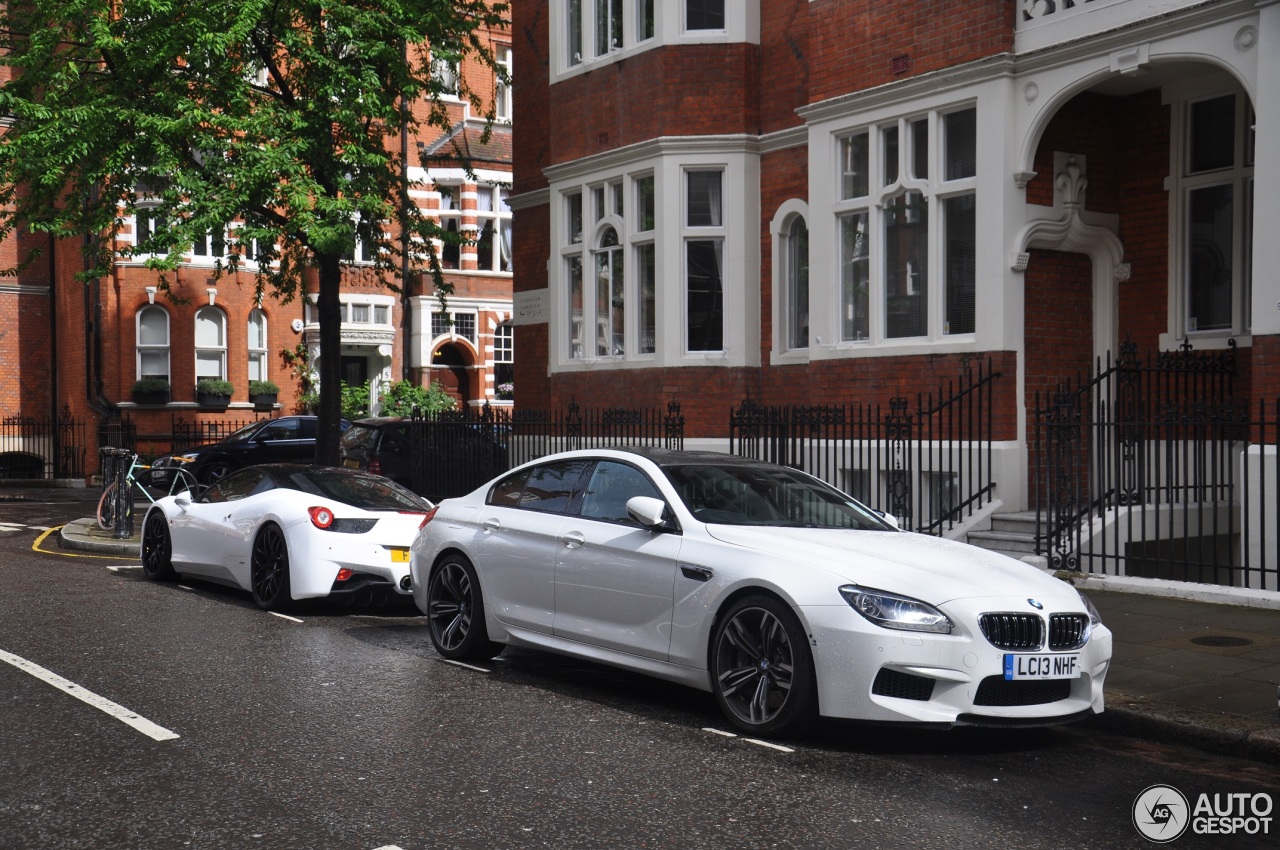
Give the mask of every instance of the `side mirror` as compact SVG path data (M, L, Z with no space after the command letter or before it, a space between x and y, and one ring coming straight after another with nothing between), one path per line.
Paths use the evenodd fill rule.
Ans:
M651 530L660 530L665 527L664 517L666 506L662 500L656 498L643 496L636 496L627 501L626 506L628 515L642 526Z
M174 497L174 504L180 508L185 509L191 505L192 501L190 497L187 493L183 493Z

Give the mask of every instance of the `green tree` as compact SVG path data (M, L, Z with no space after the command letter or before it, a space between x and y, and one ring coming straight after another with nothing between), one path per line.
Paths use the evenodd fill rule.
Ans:
M408 380L393 382L385 388L380 398L382 415L391 416L411 416L415 407L426 413L436 413L455 409L457 405L456 400L446 392L438 381L432 381L428 388L424 388Z
M0 90L0 113L9 119L0 146L0 238L23 228L85 243L86 278L104 275L111 266L113 240L126 218L141 210L154 225L126 255L148 255L147 264L162 272L161 289L189 246L238 221L237 250L215 268L215 278L235 270L250 246L256 246L258 296L269 292L285 304L298 296L306 279L315 280L320 338L319 463L337 463L341 397L339 292L342 260L353 253L356 238L376 249L376 261L392 287L406 265L430 269L442 300L448 291L433 254L417 255L412 246L450 238L408 201L406 139L422 125L448 129L441 77L432 74L427 52L450 63L477 56L502 75L481 35L482 27L500 27L508 4L483 0L210 0L178 4L168 0L29 0L0 9L0 62L13 68L14 79ZM463 81L462 95L480 106ZM426 104L419 120L410 104Z

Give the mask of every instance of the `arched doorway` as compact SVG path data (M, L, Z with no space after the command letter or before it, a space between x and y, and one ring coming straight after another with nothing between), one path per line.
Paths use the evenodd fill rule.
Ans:
M470 351L454 343L445 343L438 346L434 351L429 380L438 382L446 392L457 400L460 407L465 407L474 396L471 377L472 365Z

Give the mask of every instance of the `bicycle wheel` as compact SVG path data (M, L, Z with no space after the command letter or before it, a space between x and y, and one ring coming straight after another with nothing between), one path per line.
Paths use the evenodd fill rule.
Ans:
M118 482L113 482L104 489L99 501L96 514L99 527L105 530L113 530L115 526L119 502L118 496L119 488Z
M194 475L184 469L173 469L174 477L169 489L168 495L172 496L186 493L194 497L198 484Z

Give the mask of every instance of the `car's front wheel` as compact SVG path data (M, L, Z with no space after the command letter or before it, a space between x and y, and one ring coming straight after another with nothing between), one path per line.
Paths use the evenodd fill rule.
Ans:
M463 557L454 555L447 557L433 568L428 584L427 599L427 612L430 636L434 647L443 657L453 660L482 660L491 658L501 652L503 646L488 639L481 589L473 565Z
M816 690L812 657L803 628L792 609L773 596L754 595L737 600L723 614L714 633L711 652L712 685L716 698L727 718L742 731L757 735L793 733L815 716Z
M273 523L267 523L259 532L254 541L251 559L251 588L254 601L261 609L280 611L291 603L288 547L283 531Z
M144 523L141 541L141 550L143 573L149 579L157 581L170 581L177 577L172 565L172 543L165 516L161 510L153 509L147 516Z
M217 483L224 477L235 469L229 462L220 460L211 463L201 472L201 483L210 486Z

